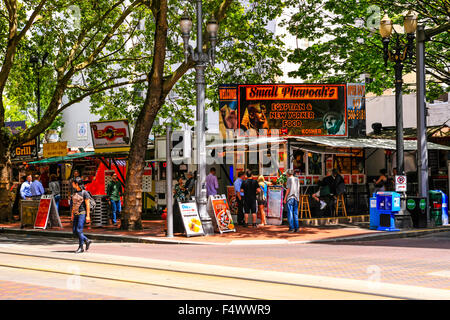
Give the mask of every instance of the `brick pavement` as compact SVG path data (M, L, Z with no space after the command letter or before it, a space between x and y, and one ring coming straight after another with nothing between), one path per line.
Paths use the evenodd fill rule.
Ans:
M51 287L33 285L9 281L0 281L0 300L116 300L121 298L102 295L92 294L71 290L64 290Z
M229 243L233 241L264 240L309 241L344 237L360 235L381 233L381 231L371 230L366 227L360 227L349 225L338 225L314 226L309 226L301 227L299 233L287 233L288 225L283 225L279 226L273 225L268 225L261 227L248 227L236 226L236 232L230 232L221 234L217 233L213 236L207 236L187 237L179 233L175 233L172 240L188 240L192 242ZM87 225L84 230L86 234L116 235L121 236L150 237L155 237L167 240L165 232L165 220L155 220L149 221L147 220L143 222L143 231L132 231L120 230L120 221L118 226L109 225L102 227L91 227ZM69 217L65 216L61 216L61 220L63 228L56 228L46 229L46 231L61 231L72 232L72 227ZM15 223L1 224L0 227L7 228L20 229L20 222ZM28 226L24 229L34 229Z

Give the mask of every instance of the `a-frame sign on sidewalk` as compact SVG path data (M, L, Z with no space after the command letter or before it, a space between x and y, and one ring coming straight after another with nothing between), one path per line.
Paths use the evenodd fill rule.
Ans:
M35 229L45 229L49 226L50 227L58 227L62 228L62 226L60 218L56 208L56 204L53 195L43 195L40 200L38 211L36 215L36 218L34 226Z

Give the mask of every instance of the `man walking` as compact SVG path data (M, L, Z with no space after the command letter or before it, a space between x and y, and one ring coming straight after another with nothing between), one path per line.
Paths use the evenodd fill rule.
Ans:
M251 170L247 170L247 180L243 181L241 187L241 191L244 195L244 202L243 200L244 208L244 227L248 227L248 217L251 212L252 215L252 225L256 228L257 206L257 193L261 192L261 188L259 186L258 182L252 178L253 175Z
M216 195L218 191L219 187L218 180L216 176L215 177L216 171L216 170L214 167L210 169L210 173L206 178L206 183L207 197L209 198L210 195Z
M118 178L116 173L115 172L112 176L112 181L108 184L107 189L107 195L109 199L112 209L112 221L114 225L117 225L117 215L120 214L121 210L121 203L120 198L122 195L122 186Z
M31 174L26 176L26 180L22 183L20 190L20 194L23 200L31 200L32 195L31 190L32 179L32 175Z
M39 175L36 175L34 176L34 180L31 184L31 194L33 199L35 200L40 199L41 195L43 195L45 192L42 184L39 180Z
M236 193L236 197L238 206L237 219L238 225L244 225L244 214L243 209L244 194L245 193L241 192L241 187L244 180L244 173L245 172L242 171L238 172L238 177L234 183L234 188Z
M289 226L289 232L298 232L299 227L298 216L299 191L299 179L293 176L293 171L290 169L286 171L287 176L286 191L284 199L284 203L287 204L288 212L288 217L287 215Z

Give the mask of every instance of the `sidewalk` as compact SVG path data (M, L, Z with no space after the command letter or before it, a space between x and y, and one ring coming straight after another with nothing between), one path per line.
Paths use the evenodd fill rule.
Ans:
M419 236L437 232L450 231L450 226L444 226L431 229L415 229L396 232L386 232L368 229L368 222L354 223L341 223L341 219L323 218L334 224L317 223L321 219L301 220L300 233L287 233L288 225L279 226L271 225L260 227L248 227L236 226L236 232L230 232L221 234L217 233L210 236L187 237L182 234L176 234L171 238L166 237L164 220L143 221L143 231L132 231L120 230L120 225L116 226L94 227L86 226L84 230L86 235L90 238L97 240L120 242L131 242L173 244L198 244L233 245L307 243L314 243L384 239ZM31 227L20 229L20 222L8 224L0 224L0 233L7 233L37 235L51 237L57 237L72 238L72 227L69 217L61 215L62 228L53 228L44 230ZM351 221L356 219L343 219ZM360 216L364 221L365 216Z

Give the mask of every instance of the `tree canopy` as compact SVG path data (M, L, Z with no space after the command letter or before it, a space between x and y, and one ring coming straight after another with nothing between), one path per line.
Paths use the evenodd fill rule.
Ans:
M389 61L388 70L384 66L382 41L379 31L379 21L386 12L394 23L403 26L403 14L408 10L412 10L418 13L418 23L424 25L427 30L444 26L444 31L426 43L426 66L427 74L432 77L427 82L427 96L429 100L433 100L449 87L450 79L450 72L449 68L450 54L448 49L450 46L448 25L450 13L450 2L446 0L402 0L396 1L374 0L290 0L285 3L296 9L292 17L284 22L291 33L300 39L307 39L311 45L306 48L296 48L289 57L289 61L298 64L298 70L291 72L290 75L308 81L351 82L358 81L362 73L369 74L373 82L367 84L367 91L380 94L386 89L394 87L394 78L393 65ZM415 55L412 60L404 63L404 73L415 71Z

